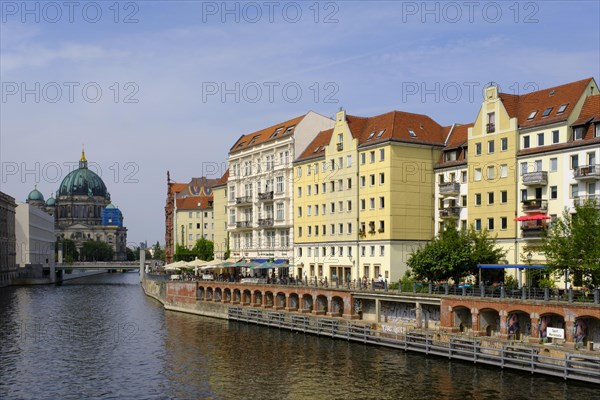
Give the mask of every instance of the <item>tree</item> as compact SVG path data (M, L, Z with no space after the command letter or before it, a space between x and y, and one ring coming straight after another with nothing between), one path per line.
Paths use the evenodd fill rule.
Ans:
M164 257L164 252L161 248L160 245L161 244L157 241L155 245L153 247L153 256L152 258L156 260L163 259Z
M132 249L128 247L126 247L126 251L127 261L136 261L136 255Z
M214 243L204 238L200 238L196 243L192 251L196 254L199 259L209 261L214 259Z
M74 241L69 239L63 239L55 242L55 258L58 262L58 249L60 244L62 244L63 254L63 260L66 262L72 262L79 259L79 253L77 250L76 245Z
M431 281L447 280L451 278L458 283L464 276L477 274L477 265L483 263L498 263L504 256L506 252L496 247L495 238L490 238L487 231L476 232L471 226L468 230L457 231L455 226L449 225L439 235L423 247L418 249L410 255L407 263L416 278Z
M542 250L545 254L549 270L556 275L571 274L582 279L584 284L595 288L600 287L600 211L596 200L588 200L582 205L575 205L575 214L570 214L566 208L561 218L557 218L544 233L542 239Z
M113 251L112 247L108 244L104 242L92 240L84 242L81 252L82 259L85 261L113 261Z

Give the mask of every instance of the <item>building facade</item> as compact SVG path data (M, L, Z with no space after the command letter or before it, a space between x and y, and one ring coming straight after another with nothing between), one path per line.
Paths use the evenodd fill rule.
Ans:
M222 260L227 259L227 255L229 248L229 238L227 228L227 184L229 173L228 169L213 188L213 201L214 223L214 258L217 260Z
M292 163L295 157L302 152L321 130L332 128L333 120L310 111L304 115L241 137L230 150L228 158L229 175L227 185L227 222L232 257L263 261L272 259L283 264L291 264L293 260L293 227L294 223L293 204L294 175L292 169ZM281 268L282 273L289 273Z
M13 279L17 278L16 253L16 231L15 214L16 204L14 198L0 191L0 287L9 286Z
M400 279L407 270L406 261L413 249L431 239L434 233L434 188L433 167L439 158L444 144L444 128L427 116L396 111L369 118L347 116L343 109L337 113L334 128L320 133L294 163L296 179L294 193L295 211L296 275L303 277L343 281L362 279Z
M30 265L49 267L55 265L55 243L56 241L54 217L36 206L25 203L20 203L16 209L16 241L17 245L16 252L17 257L16 262L21 268Z

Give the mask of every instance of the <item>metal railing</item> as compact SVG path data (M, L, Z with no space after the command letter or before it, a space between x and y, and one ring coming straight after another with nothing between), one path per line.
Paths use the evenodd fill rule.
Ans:
M548 206L548 201L544 199L532 199L530 200L523 200L522 203L523 211L536 211L538 210L543 211L547 210Z
M600 370L598 357L565 351L563 358L540 355L540 346L525 346L509 342L499 343L498 348L482 344L482 338L457 335L442 340L435 331L421 330L402 325L391 331L373 329L370 324L325 317L311 317L304 315L279 311L270 311L249 307L229 306L227 312L229 320L250 323L333 338L392 348L400 350L417 352L476 363L485 364L563 378L593 383L600 383Z
M273 198L274 192L272 191L268 191L270 192L266 192L260 193L258 195L258 199L262 201L267 200L272 200Z
M537 171L535 172L530 172L522 174L522 179L523 185L547 185L548 179L548 173L545 171Z
M245 204L252 203L252 197L250 196L245 196L241 197L237 197L236 200L236 204Z
M586 179L584 178L600 179L600 164L590 164L592 165L587 165L576 167L578 168L573 169L573 177L576 179Z
M439 193L443 195L446 194L456 194L460 192L460 183L458 182L441 182L443 183L439 183Z

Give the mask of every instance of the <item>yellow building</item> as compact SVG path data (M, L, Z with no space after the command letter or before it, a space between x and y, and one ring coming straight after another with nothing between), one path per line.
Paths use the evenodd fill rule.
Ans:
M406 260L414 248L433 237L434 227L434 189L433 166L440 156L444 141L444 128L427 116L396 111L369 118L349 116L342 110L337 113L335 128L320 133L295 162L295 189L294 193L296 257L296 276L343 281L362 278L375 279L380 277L398 281L406 271Z
M214 238L214 259L226 259L225 254L228 248L227 217L227 182L229 171L227 170L214 187L213 185L213 192Z

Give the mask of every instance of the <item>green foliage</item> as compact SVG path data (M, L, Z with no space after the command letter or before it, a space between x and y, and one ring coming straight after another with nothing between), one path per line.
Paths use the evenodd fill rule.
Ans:
M496 246L495 238L490 238L487 231L478 232L473 229L457 231L455 226L448 226L434 239L411 254L407 262L415 278L431 281L444 281L452 278L455 282L459 282L465 276L477 274L477 264L484 263L498 263L506 253Z
M65 260L69 259L71 263L74 261L79 259L79 253L77 250L76 245L74 241L69 239L63 239L55 242L55 260L58 261L58 249L60 244L62 244L63 252L63 262L68 262Z
M174 261L191 261L197 258L203 260L209 261L214 259L214 243L201 237L196 243L192 250L180 245L177 245L176 250L174 257Z
M551 288L549 289L555 288L555 280L551 278L543 278L538 280L537 285L538 286L541 288Z
M504 281L504 286L508 289L513 289L517 287L518 286L518 282L517 281L512 275L507 275Z
M131 248L127 247L126 249L127 261L136 261L136 255L134 252ZM139 250L138 253L139 255Z
M157 241L155 245L153 247L153 259L157 260L162 259L164 259L164 252L161 248L160 245L161 244Z
M591 287L600 287L600 212L595 201L589 200L583 206L575 205L575 214L571 214L565 209L561 218L557 218L543 235L542 248L546 256L547 264L552 273L563 276L566 271L573 276L581 277L583 283Z
M113 261L113 250L111 246L105 242L99 241L90 240L85 242L81 250L81 256L84 261Z

